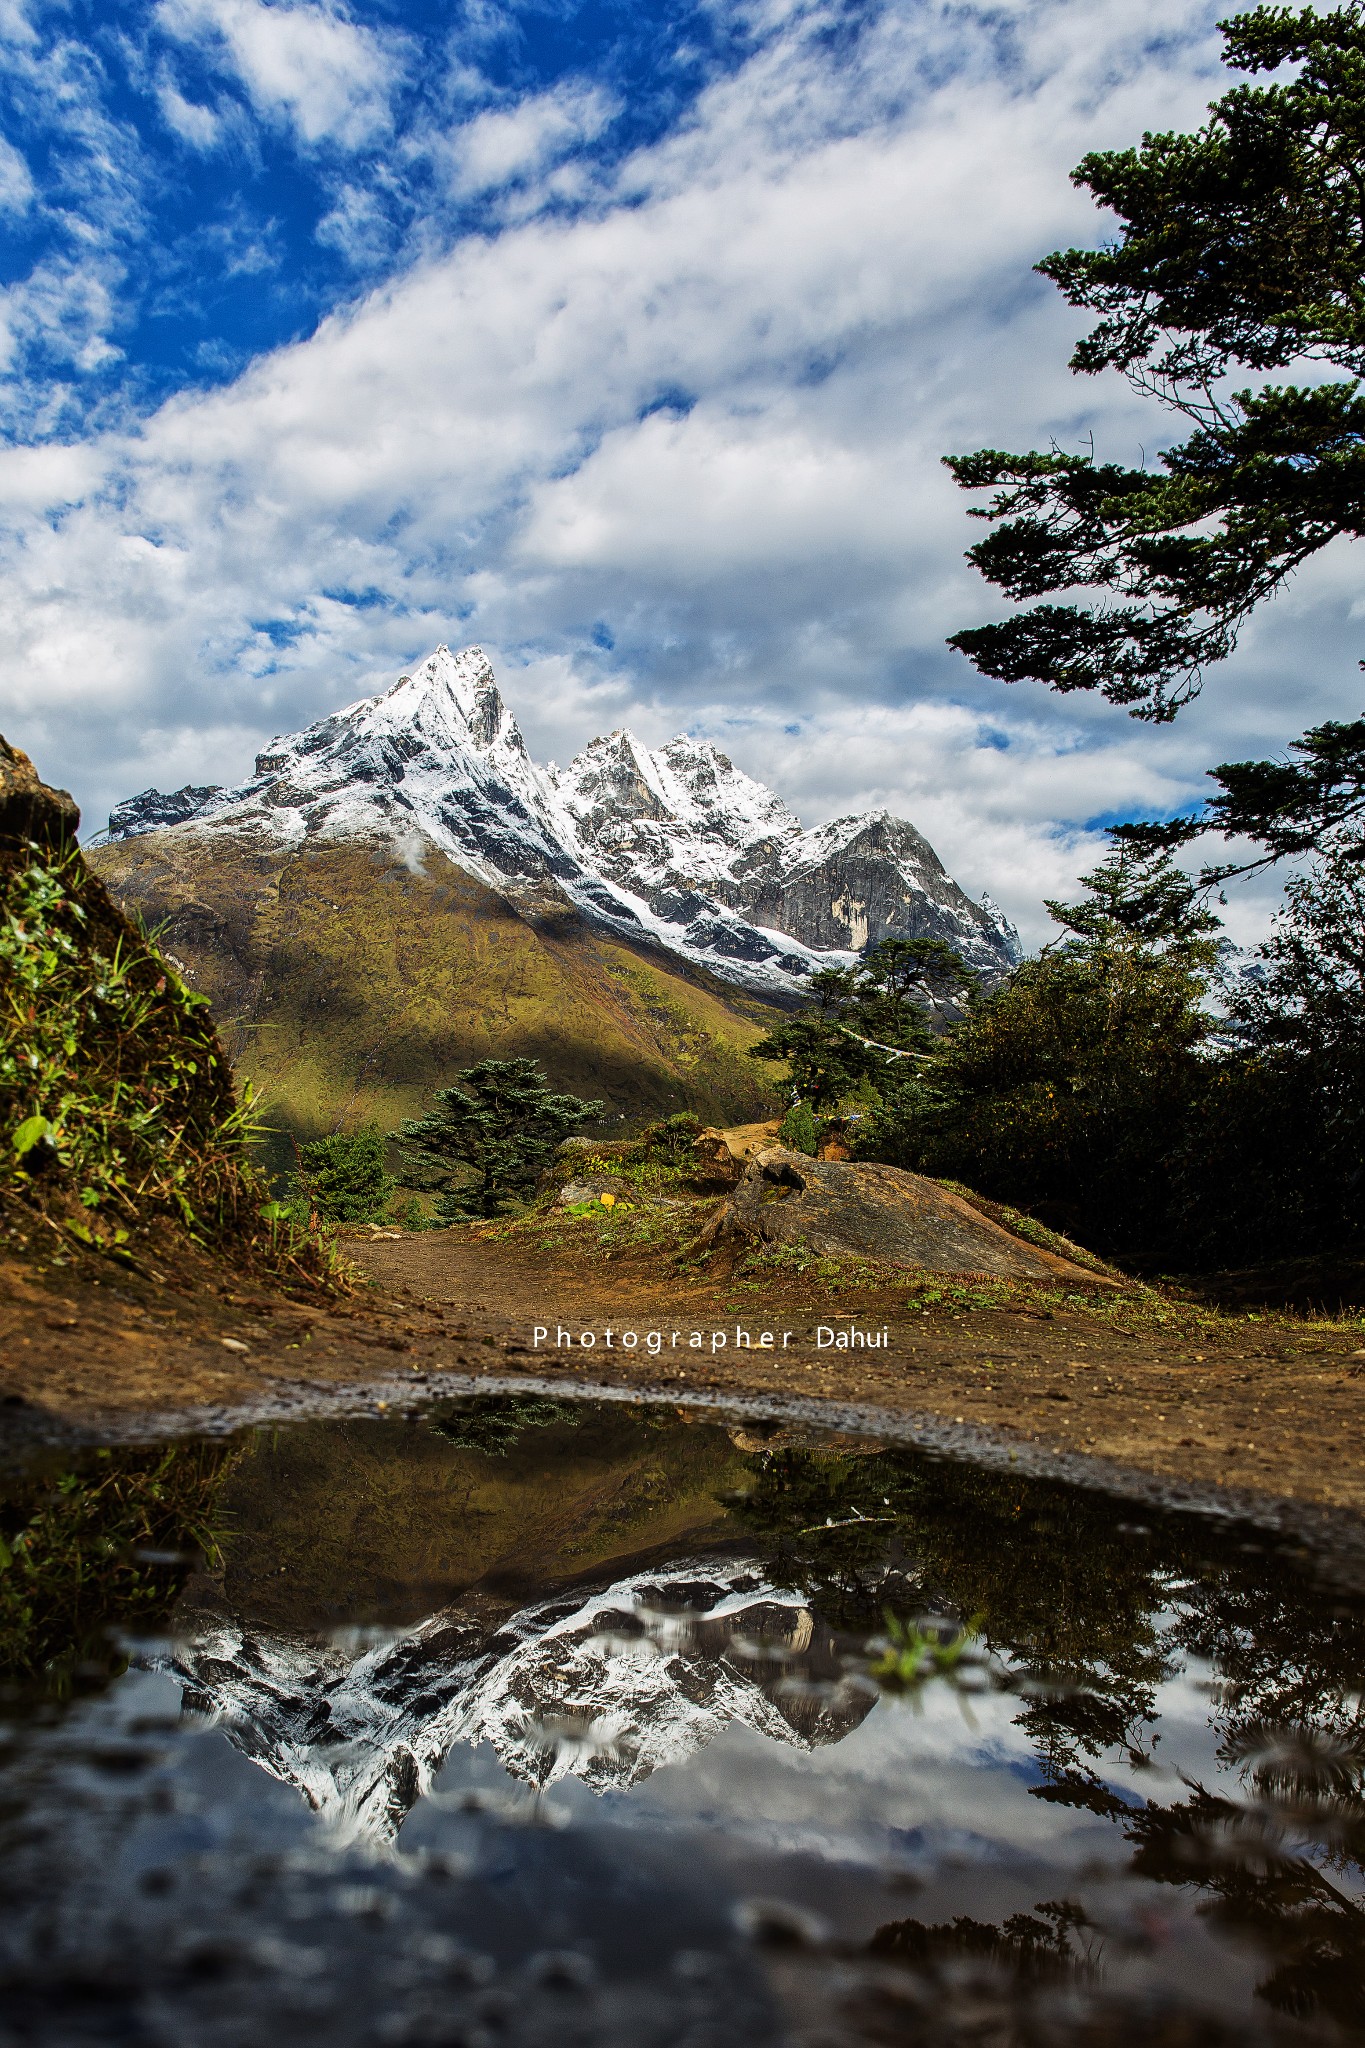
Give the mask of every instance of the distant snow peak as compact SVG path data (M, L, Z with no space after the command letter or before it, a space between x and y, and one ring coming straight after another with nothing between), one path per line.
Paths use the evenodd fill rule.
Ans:
M817 966L850 959L885 935L937 937L954 946L977 972L995 978L1021 957L1017 934L991 903L968 899L914 826L882 809L806 830L780 797L740 769L711 741L682 735L653 751L623 728L593 741L564 768L534 764L482 649L441 646L387 690L273 742L257 756L254 777L236 788L188 787L167 797L154 789L114 807L105 839L163 831L265 838L291 849L335 839L386 839L411 862L414 841L434 847L513 901L545 903L547 890L598 927L673 953L759 994L791 994Z
M525 757L524 741L498 690L491 664L481 648L471 647L455 655L442 644L412 674L401 676L390 690L372 702L397 727L420 731L437 741L447 737L489 753L502 746Z

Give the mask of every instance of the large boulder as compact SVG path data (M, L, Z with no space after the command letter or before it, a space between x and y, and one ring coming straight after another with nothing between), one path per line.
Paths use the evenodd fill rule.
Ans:
M1083 1282L1090 1286L1114 1286L1120 1283L1015 1236L949 1189L920 1175L879 1164L814 1159L773 1144L752 1154L730 1199L713 1216L702 1236L707 1244L739 1235L769 1246L802 1245L821 1255L864 1258L899 1267L1040 1281Z
M44 784L27 755L10 745L0 734L0 839L22 843L33 842L54 850L74 843L81 813L70 793Z

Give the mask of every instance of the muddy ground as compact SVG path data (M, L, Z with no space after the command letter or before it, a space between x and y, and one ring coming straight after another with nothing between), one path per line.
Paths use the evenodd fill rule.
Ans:
M125 1270L93 1257L0 1258L0 1427L14 1444L49 1435L127 1434L130 1428L213 1426L377 1386L387 1403L439 1391L444 1375L563 1377L668 1394L799 1397L920 1418L1019 1450L1031 1467L1059 1455L1070 1472L1078 1455L1190 1485L1278 1496L1365 1516L1365 1322L1319 1322L1268 1313L1219 1315L1147 1293L1119 1299L1018 1288L1005 1306L978 1285L944 1279L927 1292L908 1275L873 1274L850 1286L791 1270L682 1272L649 1248L603 1247L592 1232L542 1238L456 1229L348 1242L366 1282L332 1305L263 1289L247 1292L187 1253L173 1270ZM884 1348L818 1340L829 1335L887 1334Z

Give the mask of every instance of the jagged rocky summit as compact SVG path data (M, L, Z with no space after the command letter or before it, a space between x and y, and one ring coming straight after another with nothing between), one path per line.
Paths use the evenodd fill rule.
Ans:
M735 767L714 744L681 736L653 751L624 730L594 741L565 768L534 764L482 650L441 648L378 698L362 700L261 752L254 776L236 788L188 787L167 795L153 789L114 807L103 844L156 832L244 835L295 850L346 839L386 839L416 861L432 845L525 911L573 907L592 925L628 940L661 947L759 994L791 994L811 971L890 935L941 938L988 980L1008 971L1021 955L1016 931L986 897L977 904L955 883L915 826L884 811L846 817L807 831L779 797Z

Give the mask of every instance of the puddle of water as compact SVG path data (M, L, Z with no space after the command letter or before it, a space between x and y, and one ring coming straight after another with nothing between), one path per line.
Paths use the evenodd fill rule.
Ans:
M1152 1518L1057 1483L1002 1476L898 1447L671 1410L488 1395L405 1421L311 1423L222 1443L51 1459L9 1484L0 1519L13 1558L0 1573L0 1649L9 1682L0 1797L0 2043L299 2044L584 2044L584 2048L837 2048L840 2043L1196 2044L1360 2041L1365 2035L1365 1600L1322 1585L1302 1555L1194 1518Z

